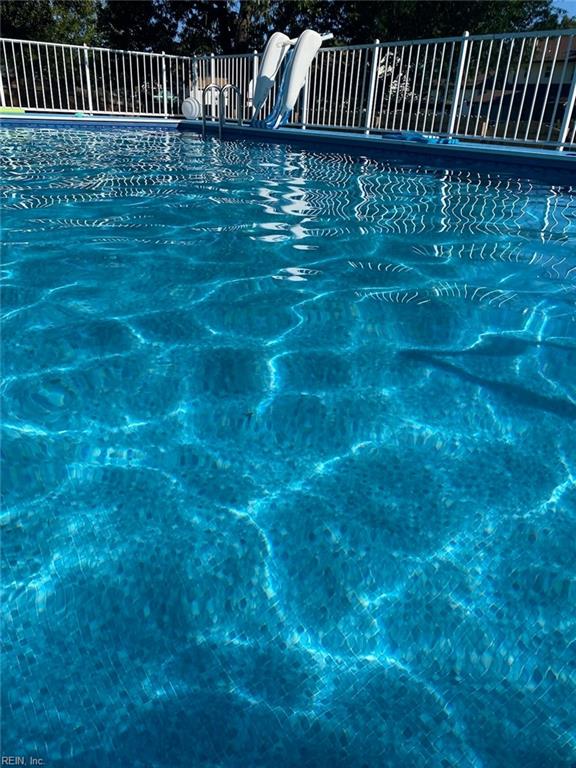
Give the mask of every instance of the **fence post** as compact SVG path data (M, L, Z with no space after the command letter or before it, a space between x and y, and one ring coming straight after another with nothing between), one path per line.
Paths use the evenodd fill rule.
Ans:
M168 117L167 86L166 67L165 51L162 51L162 67L163 89L163 98L164 118L167 119Z
M576 107L576 68L573 74L570 90L566 104L563 118L559 134L559 144L557 148L559 151L563 151L563 144L567 141L571 116Z
M258 74L259 66L259 56L257 50L253 50L253 63L252 70L253 68L252 77L252 86L251 93L249 92L250 101L250 105L252 108L255 87ZM253 115L253 108L252 110L252 117Z
M88 97L88 101L89 113L93 113L93 107L91 87L91 81L89 65L88 48L87 44L84 44L84 58L85 72L86 82Z
M4 89L3 83L2 72L1 66L0 69L0 106L5 107L6 105Z
M211 79L211 83L215 84L216 80L215 65L215 55L216 54L212 53L210 54L211 66L210 75Z
M210 91L211 109L211 120L214 122L216 119L216 109L219 108L219 99L215 99L213 95L213 90ZM211 64L210 75L210 81L212 84L216 84L216 77L215 54L211 52L210 59ZM219 119L219 113L218 116Z
M448 134L452 135L454 131L456 121L456 117L462 84L462 79L464 71L468 42L469 32L465 31L463 35L458 63L455 86L448 127Z
M258 75L259 63L259 56L257 50L253 50L253 75L252 77L254 86Z
M305 81L303 89L302 101L301 103L302 107L301 114L301 129L306 130L308 115L309 93L309 76L310 72L308 72Z
M373 45L373 51L372 64L370 76L370 81L367 105L365 127L364 133L369 135L372 124L373 118L375 97L377 84L380 52L379 45L380 40L376 39Z

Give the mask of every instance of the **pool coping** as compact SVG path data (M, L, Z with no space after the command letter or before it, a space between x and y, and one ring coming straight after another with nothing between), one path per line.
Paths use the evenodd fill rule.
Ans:
M565 169L576 166L576 155L555 150L541 150L524 147L515 147L460 141L454 144L430 143L390 138L379 135L354 134L346 131L293 128L284 128L274 131L226 123L223 130L223 137L241 137L275 142L300 142L309 144L317 140L325 144L381 151L392 149L421 155L428 153L454 157L497 158L499 161L525 165L529 163L548 167L552 164ZM202 131L201 123L189 125L197 121L182 120L177 130ZM217 136L218 130L218 123L207 123L207 130Z
M285 127L278 130L263 129L227 122L223 127L222 136L227 139L249 139L274 143L299 143L309 145L319 143L333 147L375 152L379 154L392 150L412 155L460 158L496 160L501 163L532 168L576 169L576 153L554 150L460 141L452 144L419 142L385 137L379 134L361 134L337 129L327 130ZM18 125L29 127L36 125L47 127L133 127L202 133L201 120L189 120L177 118L88 115L79 116L59 113L42 114L26 113L0 113L0 127L11 127ZM218 122L207 120L206 126L207 134L218 136Z
M61 113L0 113L0 128L11 124L18 123L25 125L45 124L49 126L64 126L79 125L84 126L103 125L117 127L133 126L157 128L165 128L175 130L179 123L186 121L178 118L124 116L92 115L87 114L80 116Z

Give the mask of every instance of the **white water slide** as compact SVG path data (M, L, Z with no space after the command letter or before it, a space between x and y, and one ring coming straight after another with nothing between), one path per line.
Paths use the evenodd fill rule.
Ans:
M253 109L252 126L275 129L285 124L294 107L307 78L310 67L323 41L332 38L332 34L321 35L312 30L305 30L298 38L292 40L282 33L276 32L269 39L264 52L255 83L252 103ZM287 55L289 56L274 107L270 115L263 120L258 120L257 117L275 81L279 68Z

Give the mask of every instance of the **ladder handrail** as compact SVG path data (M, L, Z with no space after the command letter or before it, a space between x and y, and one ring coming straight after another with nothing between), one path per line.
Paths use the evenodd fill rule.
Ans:
M215 83L210 83L204 87L202 91L202 138L205 139L206 127L206 94L210 89L215 89L220 96L221 91L221 87ZM221 141L222 133L222 121L223 120L219 119L219 138ZM220 100L219 103L220 106Z
M237 121L240 126L242 123L242 110L241 108L242 94L239 88L232 83L228 83L223 86L218 85L217 83L211 82L202 89L202 138L205 139L206 131L206 95L209 90L215 89L218 94L219 120L219 140L222 140L222 131L224 123L225 108L224 103L224 96L227 89L231 89L236 93L237 101Z
M220 135L224 119L225 110L224 107L224 95L227 89L232 89L236 93L237 101L237 121L239 125L242 125L242 111L241 106L242 98L242 94L238 86L231 83L228 83L220 88L219 101L219 108L220 112L219 116L220 122Z

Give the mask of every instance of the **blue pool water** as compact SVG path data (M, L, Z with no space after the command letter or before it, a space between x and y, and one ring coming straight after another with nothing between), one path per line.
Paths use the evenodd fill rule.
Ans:
M38 757L49 767L224 768L517 768L570 766L576 764L576 189L485 166L452 169L245 142L219 142L165 132L3 130L3 587L3 755Z

